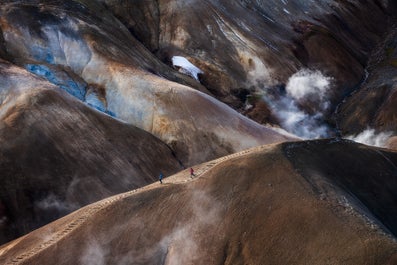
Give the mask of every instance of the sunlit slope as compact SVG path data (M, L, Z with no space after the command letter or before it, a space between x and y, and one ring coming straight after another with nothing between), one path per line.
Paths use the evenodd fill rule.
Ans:
M83 3L79 1L41 1L41 5L9 1L0 7L0 25L4 39L4 46L8 55L15 63L73 93L81 100L93 103L95 107L139 128L151 133L170 146L182 162L187 165L196 164L262 144L281 142L293 138L269 127L255 123L202 91L207 90L197 81L182 75L159 60L136 39L128 31L101 3L94 1ZM90 96L90 87L97 88L100 95L95 101ZM77 88L71 84L78 83L82 85Z
M5 264L223 264L396 264L397 244L393 235L383 226L382 221L390 217L393 213L374 214L368 201L376 202L380 207L387 207L384 200L368 195L373 188L371 184L376 180L380 183L385 180L379 173L386 172L389 185L379 185L379 192L390 198L394 198L396 189L395 154L347 142L318 141L307 144L317 146L310 151L319 158L311 160L306 156L293 156L300 152L304 154L306 149L294 143L279 145L265 146L223 158L195 167L197 176L191 180L188 172L184 171L166 179L164 184L157 183L138 190L118 195L88 206L0 248L0 261ZM326 174L328 169L327 153L336 148L341 152L353 152L361 155L345 156L339 166L354 169L374 166L370 171L357 170L357 177L353 177L341 169L339 178L347 181L364 183L358 188L351 186L340 187L338 179ZM316 170L316 183L307 177L307 172ZM326 189L318 190L318 183L328 183ZM372 158L374 163L362 158ZM362 211L364 207L369 208L367 212ZM301 159L309 159L301 164Z
M112 118L87 106L56 87L18 67L0 61L0 169L1 173L0 184L0 242L4 243L66 214L82 206L112 195L149 184L157 180L157 176L161 170L167 175L179 171L182 167L168 146L147 132Z

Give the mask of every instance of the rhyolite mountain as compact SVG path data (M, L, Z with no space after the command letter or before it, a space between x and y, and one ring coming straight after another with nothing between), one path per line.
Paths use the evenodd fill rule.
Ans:
M0 168L1 174L0 197L1 213L0 240L4 242L26 233L54 219L80 207L111 195L149 184L156 180L160 171L167 175L184 169L170 148L154 136L140 129L112 118L87 106L57 87L19 67L0 61L0 81L2 85L0 116Z
M348 96L344 102L338 107L338 122L340 130L345 134L361 132L364 129L369 126L376 128L382 131L395 131L396 127L397 99L396 89L397 85L396 81L397 71L397 26L394 24L383 42L379 44L379 48L371 57L368 66L368 71L367 76L363 81L359 90Z
M190 179L188 169L166 179L164 184L156 183L141 189L114 196L90 205L35 231L0 248L0 263L5 264L165 264L366 264L392 265L397 263L397 244L395 239L397 210L395 206L397 178L395 167L397 160L397 153L344 141L324 140L320 141L289 143L264 146L196 166L197 178Z
M201 84L163 64L141 44L106 10L107 19L78 2L69 1L48 5L36 2L4 1L1 6L1 61L2 126L1 137L6 144L2 145L2 190L0 196L2 208L1 242L6 242L77 208L107 196L149 184L154 181L160 172L168 175L190 165L258 145L298 138L284 132L257 124L199 90L209 93ZM158 72L181 85L154 74ZM98 8L99 3L92 3L92 7Z
M143 44L165 62L169 63L173 55L182 55L188 57L204 72L201 77L200 82L219 99L237 108L242 108L248 95L252 95L287 83L289 77L302 68L315 68L334 78L334 85L331 97L334 105L338 103L345 95L355 89L365 77L365 70L372 52L376 49L376 45L386 37L392 16L396 9L394 1L334 1L326 0L313 2L307 1L222 1L218 0L210 1L124 1L104 0L103 1ZM263 122L272 122L271 115L260 101L255 102L260 114L255 108L250 110L251 116Z
M5 243L27 233L87 204L91 205L1 247L0 260L6 264L325 264L396 264L396 154L390 150L372 148L341 139L370 129L386 136L384 147L397 148L395 89L396 59L396 2L389 0L338 1L334 0L308 1L288 0L251 1L202 0L130 0L0 1L0 242ZM197 169L197 179L189 181L189 174L181 170L191 166ZM165 180L165 185L153 184L160 172L172 177ZM307 141L303 139L337 137L333 140ZM97 203L93 202L121 193Z
M192 88L175 82L181 74L164 64L131 35L127 29L107 10L94 1L87 1L86 5L77 1L51 1L51 5L14 2L6 3L1 6L0 16L6 51L18 64L69 91L78 98L124 121L151 133L172 147L179 159L187 165L191 165L257 145L288 140L292 137L256 123L237 113L208 95ZM92 85L100 91L86 89ZM190 80L200 87L200 83ZM27 17L22 21L20 17Z

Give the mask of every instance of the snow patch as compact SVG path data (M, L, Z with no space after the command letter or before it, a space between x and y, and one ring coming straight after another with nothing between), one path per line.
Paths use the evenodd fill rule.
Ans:
M189 60L184 57L180 56L173 56L172 59L172 63L174 67L179 67L179 71L182 73L190 76L197 80L198 80L198 74L203 74L203 73L199 68L192 64Z
M372 146L381 147L387 147L387 143L388 139L392 136L393 132L381 132L377 133L375 129L369 128L367 128L367 129L356 135L351 135L344 137L347 139L360 143Z

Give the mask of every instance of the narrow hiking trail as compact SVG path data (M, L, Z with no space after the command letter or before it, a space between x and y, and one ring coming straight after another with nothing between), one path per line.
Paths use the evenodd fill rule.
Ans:
M184 170L169 177L163 179L163 184L157 182L128 192L109 197L100 201L89 205L77 210L78 215L76 217L51 235L46 237L48 239L43 239L43 242L36 245L13 258L7 260L6 265L11 265L21 264L25 261L60 241L77 228L97 213L103 210L114 203L130 196L149 190L159 188L163 185L171 184L181 184L197 180L198 179L213 168L225 161L259 151L266 149L270 149L277 144L271 144L251 148L246 150L223 157L195 166L195 177L191 179L189 169ZM27 236L22 236L21 238L17 239L0 249L0 261L2 260L2 256L7 254L8 250L11 249Z

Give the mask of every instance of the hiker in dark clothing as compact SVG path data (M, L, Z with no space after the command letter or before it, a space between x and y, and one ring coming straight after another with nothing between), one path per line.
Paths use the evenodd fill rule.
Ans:
M192 179L194 175L195 176L193 168L190 168L190 176Z
M159 178L160 183L162 184L163 182L162 183L163 175L164 174L160 173Z

